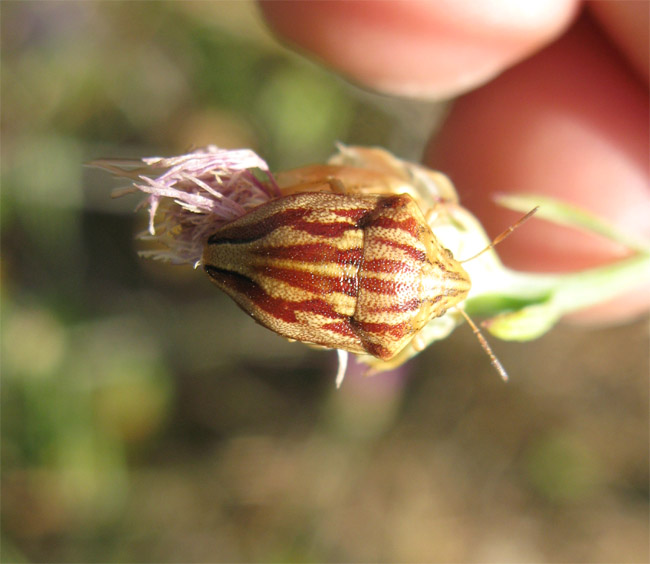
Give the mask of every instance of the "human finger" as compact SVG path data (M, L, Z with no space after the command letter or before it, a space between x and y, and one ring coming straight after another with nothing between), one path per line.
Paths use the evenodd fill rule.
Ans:
M455 104L447 120L429 148L426 160L429 165L448 174L459 190L461 201L478 215L492 237L514 221L517 215L495 205L492 198L498 192L530 193L554 197L574 204L608 220L627 232L650 239L650 210L649 119L647 90L590 21L582 21L565 36L542 52L507 72L489 84L459 99ZM539 271L575 271L610 263L631 254L628 249L598 237L541 221L532 221L498 247L505 263L517 269ZM611 304L601 312L603 319L626 317L647 309L650 298L646 281L639 281L641 287L623 303Z
M588 6L603 29L622 52L639 75L648 83L649 79L650 57L650 11L646 2L632 1L604 2L603 1L590 2Z
M507 0L457 0L453 2L432 2L428 0L411 0L407 2L355 1L344 2L316 1L303 2L285 1L260 2L261 9L270 25L282 38L311 53L331 67L363 85L392 94L432 98L451 97L486 82L514 63L524 58L562 33L572 20L578 6L577 0L529 0L525 2L514 2Z

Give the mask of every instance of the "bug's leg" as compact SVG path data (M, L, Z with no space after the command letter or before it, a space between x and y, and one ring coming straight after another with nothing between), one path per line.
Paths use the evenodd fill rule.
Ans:
M458 207L455 202L444 200L446 201L440 201L425 210L424 216L428 225L433 229L440 224L444 224L449 222L454 210Z
M411 341L411 344L414 350L419 353L423 351L427 346L427 345L423 339L421 334L421 330L420 332L416 333Z
M424 214L426 222L429 226L433 226L440 215L441 211L440 203L428 208Z
M343 182L339 178L335 177L328 177L326 182L330 185L330 189L333 193L346 194L347 190Z
M336 385L337 389L340 387L344 379L347 368L348 360L349 356L348 352L337 348L338 362L338 368L336 378Z
M449 178L444 174L418 165L408 164L407 167L410 184L413 186L419 195L420 201L427 206L434 206L439 204L446 205L451 205L458 204L458 197L455 188Z

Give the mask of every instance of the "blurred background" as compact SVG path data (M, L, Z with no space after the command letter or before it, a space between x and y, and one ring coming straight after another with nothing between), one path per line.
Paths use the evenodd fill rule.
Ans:
M120 184L107 174L81 166L94 158L174 155L205 144L256 149L276 170L325 160L336 141L385 146L404 158L417 159L443 108L364 93L281 46L267 32L250 2L4 2L2 10L2 206L1 321L2 353L2 562L327 562L348 561L507 562L648 562L648 436L647 319L614 328L559 327L538 341L524 344L492 343L513 381L503 385L470 330L461 326L448 340L430 348L400 371L365 379L353 369L339 392L334 389L336 355L288 342L253 323L198 271L139 260L133 236L146 221L132 213L139 199L111 200L109 191Z

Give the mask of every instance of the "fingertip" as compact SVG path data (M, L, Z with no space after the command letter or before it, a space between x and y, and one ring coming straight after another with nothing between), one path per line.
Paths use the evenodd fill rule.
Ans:
M303 2L261 2L261 8L270 25L281 37L313 54L328 65L366 86L393 94L432 98L448 97L471 89L485 82L560 34L569 24L577 10L578 2L574 0L535 0L524 2L513 2L502 0L439 2L412 0L408 2L386 2L369 0L338 2L317 1Z

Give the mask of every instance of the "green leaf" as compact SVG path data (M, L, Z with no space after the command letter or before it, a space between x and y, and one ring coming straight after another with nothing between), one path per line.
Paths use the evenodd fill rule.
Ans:
M501 195L496 198L497 203L509 209L522 212L526 212L536 206L540 206L535 217L550 221L557 224L569 226L600 235L608 239L621 244L629 248L646 254L650 253L650 242L644 239L622 231L617 227L602 219L580 208L552 198L534 195L518 194L516 195Z
M483 324L491 334L503 340L518 341L526 341L535 339L544 334L554 326L561 316L558 311L549 304L535 305L526 307L518 311L502 314L486 321Z

